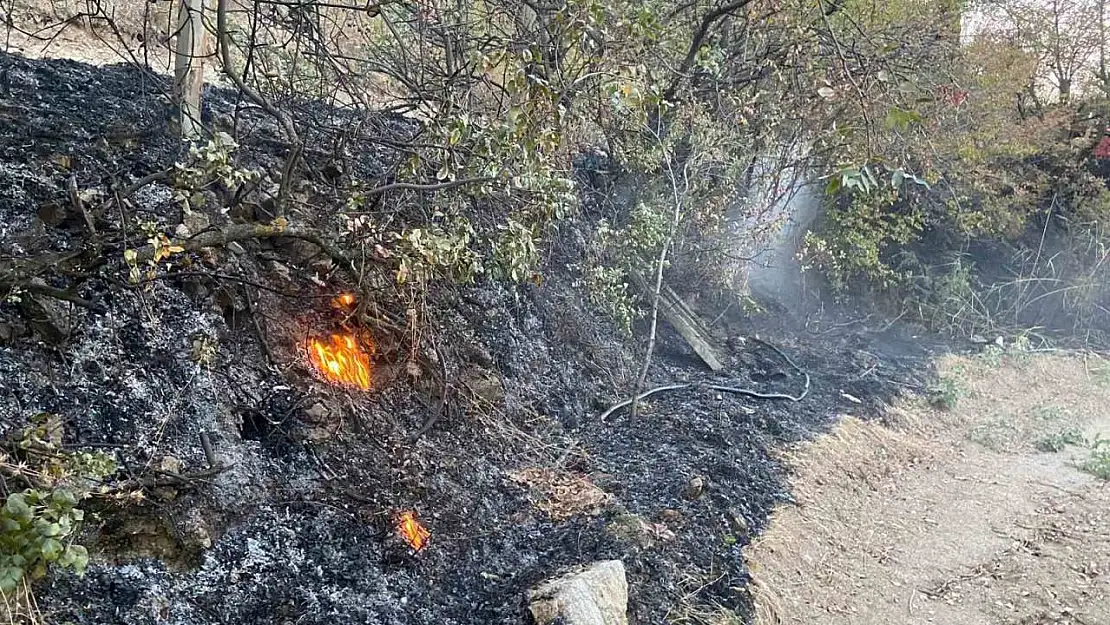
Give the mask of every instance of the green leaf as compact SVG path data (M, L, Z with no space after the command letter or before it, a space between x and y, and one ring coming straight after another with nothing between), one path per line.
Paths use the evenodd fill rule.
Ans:
M73 569L79 573L83 573L87 567L89 562L89 557L87 549L81 545L72 545L68 548L73 552Z
M902 109L898 107L892 107L885 118L885 124L887 128L902 132L908 129L912 124L921 123L923 119L919 112Z
M0 591L8 595L15 590L24 576L24 572L22 568L11 566L0 569Z
M31 509L26 502L24 493L12 493L8 498L5 504L5 510L15 518L22 520L30 520L32 513Z
M46 561L51 562L57 560L64 548L61 542L53 538L47 538L42 541L41 549L43 557Z

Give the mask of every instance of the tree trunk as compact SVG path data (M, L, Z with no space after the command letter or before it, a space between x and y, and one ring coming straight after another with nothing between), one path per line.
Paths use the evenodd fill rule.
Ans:
M175 74L173 99L177 115L176 122L182 139L191 140L200 137L202 132L201 115L201 98L203 86L203 63L206 50L205 42L207 35L204 23L205 0L179 0L178 26L175 56Z

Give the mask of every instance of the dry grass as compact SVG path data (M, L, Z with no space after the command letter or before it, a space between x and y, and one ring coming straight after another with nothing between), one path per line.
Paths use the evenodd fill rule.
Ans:
M980 623L1048 623L1044 616L1070 609L1077 618L1066 622L1109 622L1106 583L1092 574L1110 567L1110 535L1104 510L1110 492L1078 469L1066 453L1036 452L1038 436L1068 428L1092 434L1110 425L1105 407L1110 396L1110 370L1104 361L1091 355L1021 353L982 358L943 358L937 368L961 388L960 400L952 411L936 411L923 400L908 401L890 411L883 425L846 417L831 435L787 450L785 460L796 470L792 484L799 505L778 508L767 531L744 551L752 572L758 624L888 625L893 624L976 625ZM1037 557L1037 553L1058 554L1052 558Z
M9 625L43 625L45 622L40 611L29 583L24 579L22 584L9 597L0 592L0 598L4 602L3 622Z
M513 481L527 486L541 496L533 502L539 509L546 513L555 521L562 521L578 515L594 516L600 513L612 500L611 495L600 489L585 476L565 471L547 468L528 468L511 472L509 476Z
M872 487L880 480L888 478L913 465L927 460L935 454L935 449L922 434L940 425L939 419L928 421L918 414L895 407L889 416L897 424L892 427L875 422L866 422L851 416L843 416L833 432L814 441L798 445L784 453L784 460L795 472L791 482L795 499L804 505L813 498L821 496L823 486L831 481L839 481L846 477L858 488Z
M1007 452L1033 451L1038 440L1076 428L1093 436L1097 434L1097 423L1104 414L1109 366L1103 358L1093 354L1023 353L1019 352L978 358L946 357L937 362L940 374L953 380L961 390L959 408L955 413L960 421L958 430L971 440L994 451Z

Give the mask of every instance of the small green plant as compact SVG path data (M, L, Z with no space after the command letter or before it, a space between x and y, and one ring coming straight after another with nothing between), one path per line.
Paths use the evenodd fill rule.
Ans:
M34 417L30 426L0 454L0 478L8 495L0 511L0 591L7 600L31 581L43 578L51 566L83 573L88 563L88 551L75 541L76 533L86 514L79 506L81 501L92 494L104 478L116 471L113 458L100 452L69 451L61 448L61 421L55 415L41 414Z
M514 282L522 282L529 279L539 280L535 270L539 263L540 257L537 245L538 236L534 228L509 217L506 223L498 226L500 232L493 249L495 273L500 278L506 278Z
M1049 406L1041 406L1034 409L1033 414L1038 420L1045 421L1058 421L1065 415L1065 411L1060 406L1047 405Z
M1002 358L1005 354L1005 349L996 344L993 343L986 346L980 354L979 353L978 359L990 367L995 368L1001 366L1002 362Z
M1079 465L1080 469L1088 473L1101 480L1110 481L1110 448L1101 447L1095 449L1085 461Z
M933 407L943 410L951 410L955 408L963 392L955 379L947 376L942 376L937 382L928 389L928 401Z
M0 591L8 595L18 589L26 576L33 580L43 578L50 564L83 573L88 561L88 554L84 546L72 543L72 535L84 517L84 512L77 507L77 496L65 487L51 490L27 489L9 495L0 513Z
M440 223L431 224L423 228L415 228L394 235L400 260L396 276L397 283L427 282L437 277L445 277L460 283L469 283L485 271L483 260L472 244L477 240L477 233L471 222L461 215L450 215L437 211L434 216Z
M237 167L233 161L234 153L239 147L234 138L223 132L217 132L206 144L191 146L188 159L187 163L176 163L174 177L175 186L184 191L198 190L214 182L219 182L229 189L234 189L246 182L258 179L261 174L254 170ZM188 203L190 197L186 192L178 196L183 202Z
M1034 447L1039 451L1049 453L1054 453L1059 452L1070 446L1075 446L1082 445L1086 442L1082 434L1075 430L1064 430L1041 438L1034 442Z

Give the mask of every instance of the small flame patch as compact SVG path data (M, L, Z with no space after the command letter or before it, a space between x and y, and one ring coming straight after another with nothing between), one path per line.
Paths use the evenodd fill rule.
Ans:
M358 339L353 335L332 334L329 340L310 339L307 346L309 359L322 376L333 382L353 386L367 391L371 386L371 365L368 353L362 348Z
M333 307L343 310L351 309L354 306L356 299L354 295L350 293L343 293L334 298L332 302Z
M432 534L416 519L414 511L405 511L396 516L397 533L413 550L418 552L426 546Z

